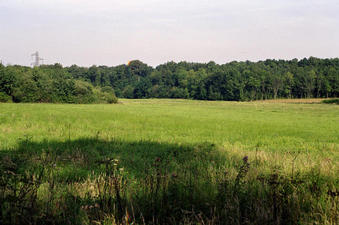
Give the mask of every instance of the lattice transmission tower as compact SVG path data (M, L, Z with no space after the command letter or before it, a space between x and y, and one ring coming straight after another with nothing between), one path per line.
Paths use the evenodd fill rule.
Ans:
M38 66L40 65L40 61L42 62L41 64L43 64L43 60L45 60L39 56L39 52L37 50L35 53L31 54L31 57L35 57L33 58L34 60L34 62L30 64L34 66L32 67Z

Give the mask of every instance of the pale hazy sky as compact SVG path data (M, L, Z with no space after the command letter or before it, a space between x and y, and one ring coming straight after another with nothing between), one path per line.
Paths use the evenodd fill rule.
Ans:
M255 61L268 58L285 59L301 58L312 56L324 58L339 57L339 0L176 0L0 0L0 59L5 63L28 65L32 62L30 54L38 50L48 64L58 62L64 65L78 64L83 66L98 65L115 65L127 63L130 59L139 59L146 63L154 66L169 61L180 61L207 62L212 60L218 63L223 63L235 60L250 60Z

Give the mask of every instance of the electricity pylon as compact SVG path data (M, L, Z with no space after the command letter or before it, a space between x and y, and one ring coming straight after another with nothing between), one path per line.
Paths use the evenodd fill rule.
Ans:
M43 65L43 61L44 59L39 56L39 52L37 50L35 53L31 54L31 57L34 57L34 62L30 64L34 66L33 67L39 66L40 65L40 61L41 61Z

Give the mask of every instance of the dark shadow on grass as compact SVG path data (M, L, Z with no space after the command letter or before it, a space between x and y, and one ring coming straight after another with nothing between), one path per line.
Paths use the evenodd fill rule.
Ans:
M57 141L51 141L33 142L29 140L22 140L17 149L0 151L0 159L2 163L2 171L10 171L9 175L4 176L3 185L6 189L6 183L34 183L34 179L39 180L35 192L25 199L19 196L9 196L11 200L6 201L28 202L24 206L28 209L29 201L37 201L39 186L48 186L47 191L56 197L49 196L46 204L40 203L35 203L35 208L39 205L45 205L43 209L38 209L48 216L42 221L37 217L29 217L35 213L10 204L6 207L15 213L19 211L30 219L27 221L38 221L46 224L53 223L50 219L59 223L64 223L67 217L71 217L73 222L79 219L80 211L79 207L88 205L92 206L98 204L99 208L84 209L90 219L103 220L106 214L113 214L115 220L121 223L127 212L134 213L133 220L138 221L147 221L147 223L168 223L172 220L176 221L181 219L184 211L195 216L195 210L207 212L215 197L215 184L212 180L216 174L211 173L211 167L216 168L221 167L226 160L225 155L221 155L214 144L204 143L197 145L182 145L144 141L130 142L116 140L106 141L93 138L85 138L72 141L61 142ZM79 184L90 180L99 192L96 196L84 195L80 197L75 195L77 200L70 200L61 194L67 186ZM61 196L65 198L61 202L69 204L77 211L68 208L58 209L55 205L62 205L55 199ZM4 217L0 222L12 224L17 222L8 217ZM20 192L14 184L7 192ZM19 216L18 223L26 223ZM61 213L55 215L52 211L58 211ZM26 189L36 187L28 185ZM85 187L86 191L91 187ZM61 217L60 214L68 215Z
M232 158L225 152L220 152L215 144L205 143L194 145L183 145L145 141L132 142L117 140L106 141L94 138L84 138L65 142L51 141L33 142L29 140L22 140L17 149L0 151L1 170L0 189L0 197L2 201L0 219L0 224L77 224L109 221L120 224L198 224L294 224L303 219L315 219L312 214L315 206L322 200L324 204L335 200L335 196L328 196L326 186L329 181L319 174L310 174L307 181L300 177L294 178L284 177L274 171L270 174L247 180L246 175L251 168L247 158ZM335 220L339 218L330 214L332 210L328 204L322 211L328 217ZM232 176L227 172L228 168L235 168L236 174ZM223 166L227 163L228 167Z
M214 144L210 143L203 143L196 145L182 145L144 141L131 142L116 140L106 141L94 138L85 138L72 141L59 142L53 141L32 142L28 140L21 141L18 148L13 150L4 150L0 151L0 155L10 155L14 157L21 172L40 163L44 163L43 159L53 162L56 170L60 171L60 181L71 182L87 178L88 175L94 172L97 173L103 172L102 164L107 160L112 159L119 159L119 168L123 168L132 176L138 178L144 176L146 170L153 167L156 162L170 170L172 169L186 167L194 163L198 166L207 167L211 164L216 166L220 166L227 160L225 155L221 155Z

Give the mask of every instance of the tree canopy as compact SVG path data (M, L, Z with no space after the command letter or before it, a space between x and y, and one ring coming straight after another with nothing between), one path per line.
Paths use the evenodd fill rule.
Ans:
M60 64L50 65L45 65L33 68L21 66L4 66L0 64L0 102L40 102L63 103L102 103L106 102L111 103L116 103L117 99L113 90L111 87L107 88L96 86L94 86L80 77L73 77L73 74L69 73L67 68L63 68Z
M311 57L300 60L268 60L256 62L232 62L220 65L213 62L206 63L168 62L153 68L138 60L131 61L126 65L120 65L112 67L102 66L81 67L74 65L67 67L63 67L59 64L42 66L33 68L21 66L6 66L0 65L0 97L1 101L28 102L55 102L86 103L107 101L112 102L115 96L123 98L179 98L209 100L220 100L243 101L263 99L286 98L339 97L339 59L322 59Z

